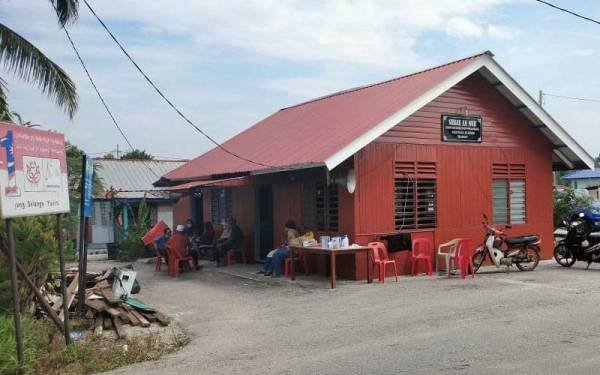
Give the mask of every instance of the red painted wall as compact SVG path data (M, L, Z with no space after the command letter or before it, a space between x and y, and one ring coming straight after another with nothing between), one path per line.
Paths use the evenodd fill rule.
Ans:
M189 195L183 195L180 199L175 202L173 206L173 224L175 228L179 224L185 224L187 219L191 218L191 206L190 199Z
M552 145L530 122L481 76L475 73L418 111L357 154L355 165L358 183L355 195L357 242L365 244L374 238L373 233L394 231L393 161L433 161L437 163L437 229L431 231L415 232L412 237L423 236L433 239L436 245L457 237L466 237L481 241L483 237L481 222L482 213L492 217L491 187L492 183L491 168L493 163L524 163L526 167L526 224L513 225L509 235L536 233L542 234L542 256L548 259L552 254ZM483 125L483 142L479 144L441 142L441 113L455 113L465 106L468 110L469 115L481 115ZM393 254L399 261L402 272L407 274L410 270L408 251ZM357 278L365 278L364 265L358 263L356 274Z

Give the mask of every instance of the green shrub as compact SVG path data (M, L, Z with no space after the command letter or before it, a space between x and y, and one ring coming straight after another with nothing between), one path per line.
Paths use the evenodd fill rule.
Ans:
M143 198L138 207L136 216L133 223L124 236L117 244L119 250L118 259L124 261L134 261L141 257L144 253L144 246L141 239L148 230L150 214L150 209Z
M580 196L576 195L574 190L570 189L567 189L561 192L555 190L553 193L554 225L556 227L562 226L562 220L566 218L577 208L587 208L591 207L592 201L590 197Z
M18 260L36 285L41 285L46 279L49 272L58 269L58 249L55 237L56 220L54 216L47 215L41 216L13 219L13 225L16 242L16 252ZM0 292L0 306L9 306L10 298L10 272L8 262L5 256L0 256ZM21 305L23 309L31 302L32 294L25 283L21 282L20 287ZM5 232L5 221L0 221L0 230Z
M37 320L25 314L22 317L22 323L24 342L24 359L26 372L28 373L35 361L47 351L50 343L50 328L48 322L41 320ZM0 374L17 374L18 370L18 363L16 353L16 344L14 330L14 319L12 315L0 315Z

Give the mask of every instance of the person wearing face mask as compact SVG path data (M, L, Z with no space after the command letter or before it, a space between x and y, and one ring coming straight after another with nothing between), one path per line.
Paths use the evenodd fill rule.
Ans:
M232 217L229 217L224 231L224 235L227 234L227 237L221 236L217 245L216 258L217 267L221 267L226 265L224 262L227 252L232 249L239 249L243 238L243 234L241 228L237 224L236 220Z

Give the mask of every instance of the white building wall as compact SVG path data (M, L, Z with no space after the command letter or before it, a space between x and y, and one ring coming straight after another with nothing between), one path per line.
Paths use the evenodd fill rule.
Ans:
M157 222L163 221L171 228L173 228L173 209L172 204L168 203L169 204L161 204L157 205Z

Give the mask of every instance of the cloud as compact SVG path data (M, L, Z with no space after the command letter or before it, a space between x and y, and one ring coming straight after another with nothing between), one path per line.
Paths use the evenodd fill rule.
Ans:
M489 24L486 29L487 34L491 37L501 40L509 40L513 39L519 35L520 31L513 28L510 28L506 26L499 25L493 24Z
M584 79L577 75L595 68L591 59L573 59L590 52L597 33L585 30L547 30L548 22L535 23L547 9L531 7L528 12L509 10L515 2L508 0L434 0L376 1L258 0L199 1L95 0L90 3L159 86L197 125L219 140L224 140L282 107L339 90L379 81L489 49L518 81L534 92L541 88L559 93L576 91L584 80L590 88L585 94L592 97L600 83L588 73ZM184 122L151 90L81 3L81 17L70 30L98 86L134 145L157 155L193 157L213 146ZM108 118L51 13L49 2L36 0L5 1L2 6L2 21L26 37L63 67L75 81L80 95L80 111L72 122L33 87L1 73L9 82L9 102L25 119L65 132L68 138L90 152L113 149L118 142L124 148L124 142ZM563 109L566 104L552 107L567 122L575 111ZM557 84L557 76L564 77L564 86Z
M452 17L447 21L445 31L450 35L456 37L464 37L468 38L475 37L479 37L483 35L483 29L476 24L464 18L460 17Z

